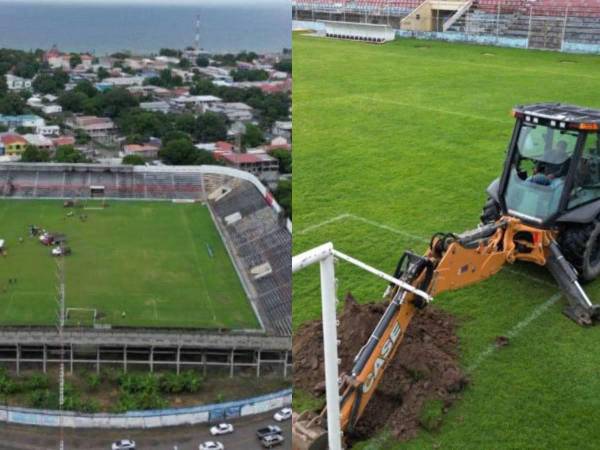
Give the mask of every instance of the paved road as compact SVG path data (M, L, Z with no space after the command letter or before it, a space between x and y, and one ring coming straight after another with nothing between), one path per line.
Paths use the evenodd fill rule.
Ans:
M135 439L138 450L173 450L176 444L178 450L197 450L201 442L212 439L208 430L210 426L204 425L174 427L148 430L79 430L65 429L64 450L109 450L113 441L120 439ZM31 427L18 425L0 424L0 450L46 450L59 449L60 431L54 428ZM268 413L234 421L235 433L217 438L224 444L226 450L257 450L262 448L255 434L256 429L275 423L272 419L272 413ZM278 425L282 428L285 439L284 445L274 448L285 450L291 450L291 420Z

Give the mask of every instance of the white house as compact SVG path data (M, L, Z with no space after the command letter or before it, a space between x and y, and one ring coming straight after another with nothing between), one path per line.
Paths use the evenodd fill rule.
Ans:
M45 114L49 114L47 115L61 113L63 108L59 105L53 104L50 105L46 105L42 107L42 112Z
M19 91L29 89L31 89L32 85L32 80L23 78L10 74L6 74L5 77L7 86L9 90L14 91Z

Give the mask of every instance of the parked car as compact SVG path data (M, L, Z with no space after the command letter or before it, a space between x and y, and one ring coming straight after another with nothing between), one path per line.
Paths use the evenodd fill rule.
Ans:
M210 428L210 432L213 436L226 434L231 433L233 433L234 429L233 425L228 423L221 423L219 424L214 426Z
M277 426L273 425L269 425L269 426L256 430L257 436L261 440L266 436L278 434L281 434L281 428Z
M125 440L121 440L113 442L112 446L112 450L135 450L136 446L135 441L127 439Z
M224 447L222 443L217 441L207 441L199 445L199 450L224 450Z
M271 448L278 445L282 445L284 438L281 434L271 434L273 435L268 435L261 439L261 442L264 448Z
M275 420L279 422L288 420L291 418L292 414L292 409L290 408L284 408L279 411L275 413L273 417L274 419Z

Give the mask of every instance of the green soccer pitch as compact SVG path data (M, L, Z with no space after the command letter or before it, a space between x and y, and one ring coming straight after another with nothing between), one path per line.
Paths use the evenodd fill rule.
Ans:
M64 208L62 201L30 200L0 200L0 239L6 240L6 254L0 258L0 325L54 325L57 317L57 264L49 248L29 236L28 225L35 225L51 232L66 234L72 255L64 257L66 308L82 308L84 311L72 310L68 325L92 325L92 309L98 312L96 323L132 327L179 327L247 329L260 327L207 208L199 204L178 204L167 202L112 201L103 209L100 202L86 201L81 208ZM17 282L8 283L13 277Z
M514 104L547 101L560 101L600 108L600 57L402 39L384 46L295 35L293 41L294 63L294 254L331 240L337 248L391 274L405 249L423 253L433 232L459 232L476 227L486 197L485 188L501 171L514 122L509 113ZM472 381L460 401L451 408L438 432L423 432L414 440L399 445L385 431L358 449L556 449L597 447L600 427L600 366L599 362L600 328L581 328L560 313L565 303L550 275L542 268L519 263L470 288L439 295L433 303L458 317L461 360ZM317 268L294 275L294 327L321 315ZM341 262L336 267L339 296L349 291L362 301L380 299L386 283ZM294 391L295 411L317 403L308 393ZM600 281L585 286L591 298L600 304ZM497 351L492 342L499 335L510 336L510 345Z

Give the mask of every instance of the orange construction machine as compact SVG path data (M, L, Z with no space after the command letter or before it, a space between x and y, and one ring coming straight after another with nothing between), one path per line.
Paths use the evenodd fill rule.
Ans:
M340 376L340 430L350 432L361 416L397 350L413 315L430 303L427 298L414 292L425 292L431 297L445 291L458 289L485 279L496 273L507 263L526 261L547 267L557 282L568 302L564 313L580 325L592 325L600 316L600 308L591 302L579 282L595 279L600 273L600 111L568 105L546 103L515 107L513 114L516 120L502 175L487 188L489 198L484 207L479 228L460 234L434 234L424 257L405 251L393 276L416 289L408 290L397 284L391 284L386 293L389 304L371 336L356 357L351 372ZM294 417L293 430L293 445L296 450L315 450L328 448L325 409L318 415L306 412Z

